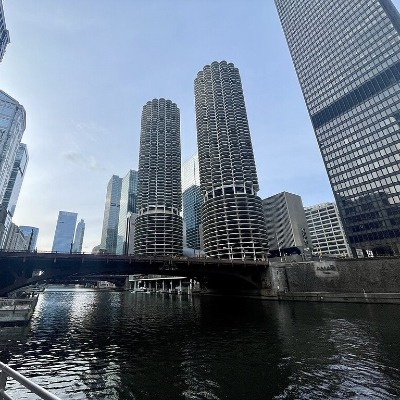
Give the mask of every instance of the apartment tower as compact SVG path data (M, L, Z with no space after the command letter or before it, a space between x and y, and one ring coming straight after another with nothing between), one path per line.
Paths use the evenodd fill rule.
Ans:
M171 101L162 98L149 101L144 105L142 113L139 159L138 182L137 217L135 223L134 248L136 254L163 255L181 255L183 250L183 230L181 213L181 162L180 139L180 114L177 105Z
M238 259L264 259L268 250L267 237L261 200L257 195L259 188L241 81L238 69L233 64L222 61L207 65L198 73L194 83L200 182L203 198L202 219L204 250L208 257Z
M330 182L353 255L362 250L365 256L368 251L376 255L400 255L400 127L400 16L390 0L315 0L311 1L275 0L283 28Z

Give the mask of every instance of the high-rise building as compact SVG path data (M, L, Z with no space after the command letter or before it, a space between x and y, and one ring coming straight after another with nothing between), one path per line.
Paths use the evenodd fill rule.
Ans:
M399 102L400 86L400 16L390 0L331 0L300 1L284 0L275 0L293 61L337 204L353 255L360 249L366 252L371 251L376 255L400 254L400 108Z
M122 179L118 175L113 175L108 183L107 190L103 223L101 243L100 246L100 251L115 254L117 243L118 227L119 219L120 203Z
M39 228L35 227L27 226L19 226L19 228L23 235L27 244L27 250L32 251L36 250L38 236L39 232Z
M10 42L9 32L6 28L2 0L0 0L0 62L1 62L5 52L7 44Z
M196 250L201 250L201 234L200 230L201 226L201 217L202 197L200 183L198 160L198 154L196 153L183 163L182 170L182 193L183 215L185 229L186 247Z
M16 156L26 124L26 116L24 108L19 103L4 92L0 90L0 202L2 202L10 177Z
M128 254L130 255L135 253L134 243L135 235L135 230L136 220L138 215L139 214L130 212L127 214L126 221L127 221L126 225L126 229L124 249L125 253L123 254Z
M222 61L207 65L199 72L195 81L195 98L200 180L204 203L202 209L202 222L204 249L207 256L222 258L241 258L262 259L266 257L268 246L261 200L257 195L259 188L241 81L238 69L233 64Z
M82 251L83 243L85 228L85 223L83 219L82 218L78 224L77 224L75 233L74 240L72 248L72 252L77 253L81 253Z
M130 170L126 176L122 179L120 203L120 207L118 228L117 239L116 254L128 254L128 246L129 238L127 234L131 231L129 222L132 214L137 214L137 191L138 171Z
M74 239L75 228L77 219L77 213L63 211L59 211L59 213L55 232L52 249L52 252L67 253L71 253Z
M169 100L161 99L155 99L145 104L142 112L138 180L138 199L137 206L138 216L135 222L135 253L139 254L180 255L183 250L183 232L181 212L181 162L180 139L180 116L178 106Z
M311 242L306 218L301 197L298 195L286 192L282 192L262 200L268 236L268 240L271 254L275 256L292 253L293 254L305 255L306 258L311 254L310 250Z
M328 203L323 203L307 207L304 208L311 239L313 251L323 255L340 255L348 257L352 255L346 240L344 231L335 202L330 202Z
M14 163L7 186L5 192L3 199L3 204L7 209L11 217L13 218L17 202L29 159L27 148L26 144L20 143L17 152Z
M24 251L28 249L28 244L25 239L23 233L17 225L11 222L11 223L8 230L7 237L4 248L8 251Z

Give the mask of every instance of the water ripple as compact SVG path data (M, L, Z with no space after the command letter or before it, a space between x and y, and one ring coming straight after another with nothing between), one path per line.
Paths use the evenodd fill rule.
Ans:
M400 329L399 307L379 305L301 304L259 302L250 300L225 298L186 298L177 296L85 291L47 291L41 295L33 320L27 328L0 328L0 359L64 399L134 399L138 400L147 399L256 399L400 399L400 342L397 335ZM18 399L35 399L15 382L10 381L7 386L9 394Z

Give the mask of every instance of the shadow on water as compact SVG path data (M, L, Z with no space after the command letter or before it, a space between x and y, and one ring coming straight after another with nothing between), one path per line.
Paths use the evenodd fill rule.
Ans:
M248 299L221 297L183 297L157 294L84 291L46 291L41 298L31 324L19 334L12 334L0 329L0 353L2 359L64 399L310 399L371 398L388 399L400 397L400 345L398 337L400 323L398 306L372 305L263 302ZM15 383L10 383L10 394L19 399L34 399Z

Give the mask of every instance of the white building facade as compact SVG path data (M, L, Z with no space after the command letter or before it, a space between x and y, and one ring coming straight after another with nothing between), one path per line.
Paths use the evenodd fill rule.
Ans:
M349 248L336 204L331 202L314 205L304 208L309 230L312 243L313 252L323 255L337 255L349 257L351 256L350 248Z

